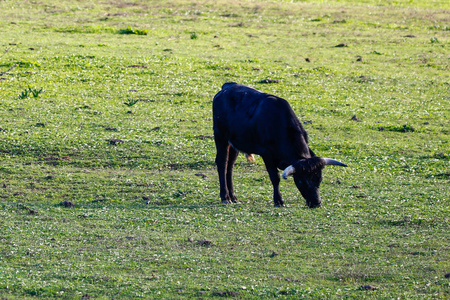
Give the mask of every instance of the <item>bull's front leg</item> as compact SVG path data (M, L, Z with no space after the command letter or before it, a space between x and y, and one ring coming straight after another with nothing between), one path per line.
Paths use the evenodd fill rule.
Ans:
M272 160L265 159L263 158L271 181L273 186L273 194L274 206L277 207L281 207L285 206L279 189L280 178L278 170L276 164L271 161Z

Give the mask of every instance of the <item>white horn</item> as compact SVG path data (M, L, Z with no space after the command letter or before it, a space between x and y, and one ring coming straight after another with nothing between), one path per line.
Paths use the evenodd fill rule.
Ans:
M287 167L284 171L282 175L283 179L287 179L288 176L293 174L296 171L295 168L291 165Z
M343 163L333 159L329 158L323 158L324 162L325 160L325 165L335 165L345 167L347 167L347 165Z

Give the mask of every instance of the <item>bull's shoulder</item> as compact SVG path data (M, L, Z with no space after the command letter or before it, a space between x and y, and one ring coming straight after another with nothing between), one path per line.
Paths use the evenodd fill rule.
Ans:
M286 117L291 117L296 118L296 116L293 110L288 101L282 98L269 94L263 94L262 98L265 104L266 109L283 115Z
M304 137L307 142L307 134L296 114L291 106L288 101L282 98L272 95L267 95L266 100L267 104L266 104L264 109L272 114L278 114L281 119L282 117L282 122L287 129L295 135L300 135Z
M285 107L289 107L290 106L287 100L284 99L270 94L264 94L264 98L273 103L276 105Z

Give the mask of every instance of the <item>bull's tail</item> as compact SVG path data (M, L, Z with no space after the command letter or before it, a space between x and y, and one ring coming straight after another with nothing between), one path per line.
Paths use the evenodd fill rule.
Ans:
M248 162L253 163L255 162L255 158L253 154L247 154L245 153L246 158Z

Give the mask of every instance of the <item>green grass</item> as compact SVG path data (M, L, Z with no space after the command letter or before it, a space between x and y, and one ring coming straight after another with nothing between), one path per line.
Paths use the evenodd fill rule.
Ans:
M84 299L133 298L166 298L319 299L447 299L450 295L450 258L449 254L450 208L449 130L450 126L448 2L444 1L237 1L85 1L0 1L0 222L0 299L46 298ZM228 80L246 84L287 99L309 132L311 148L320 156L335 158L348 164L348 168L326 168L321 189L323 208L309 210L290 178L280 184L287 208L273 208L271 184L260 157L254 165L239 157L234 178L240 205L220 205L211 116L212 98ZM365 285L375 286L377 290L364 290Z

